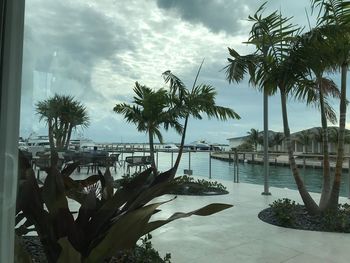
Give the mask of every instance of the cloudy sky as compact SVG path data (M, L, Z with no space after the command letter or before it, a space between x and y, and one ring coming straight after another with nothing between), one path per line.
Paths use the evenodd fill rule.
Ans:
M212 142L227 143L227 138L245 135L252 128L263 130L262 113L262 95L247 84L246 80L239 84L228 84L222 69L226 65L228 56L227 47L234 48L244 55L252 50L242 42L247 40L251 25L247 20L248 14L253 14L263 2L255 0L103 0L27 0L26 5L21 122L21 136L27 137L33 131L39 134L47 134L47 129L44 123L40 123L33 110L35 103L56 93L73 95L85 105L91 120L90 127L82 131L83 135L98 142L147 142L147 135L138 132L132 124L125 123L122 116L115 114L112 110L116 103L132 101L133 90L136 81L155 89L165 87L160 73L170 70L184 81L185 85L191 86L200 63L204 57L205 62L198 82L209 84L217 89L217 104L233 108L243 119L224 122L204 119L200 121L190 119L187 142L202 139ZM307 25L306 10L310 13L309 0L274 0L267 4L266 14L277 9L287 16L293 16L293 22L303 26ZM320 126L319 115L316 109L306 108L303 104L290 101L288 105L291 130L296 131L314 126ZM275 96L269 100L270 129L282 132L282 123L279 97ZM163 133L166 142L178 142L181 137L172 131Z

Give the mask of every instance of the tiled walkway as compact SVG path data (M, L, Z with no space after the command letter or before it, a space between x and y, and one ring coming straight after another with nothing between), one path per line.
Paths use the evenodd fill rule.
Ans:
M224 182L230 192L228 195L204 197L192 196L180 196L175 200L161 207L162 211L157 217L165 218L175 212L181 211L186 212L200 207L210 203L219 202L233 204L234 207L209 217L201 217L195 216L175 221L153 232L152 243L163 257L166 252L170 252L174 263L189 263L193 262L206 263L216 263L240 262L244 263L257 262L278 263L282 262L317 263L325 262L330 263L348 263L350 259L350 234L330 233L296 230L278 227L260 221L257 216L260 211L265 208L276 199L286 197L301 202L298 192L293 190L274 188L270 188L272 196L261 196L263 186L242 183L236 184L229 182ZM350 202L345 197L341 202ZM316 198L319 194L313 194Z

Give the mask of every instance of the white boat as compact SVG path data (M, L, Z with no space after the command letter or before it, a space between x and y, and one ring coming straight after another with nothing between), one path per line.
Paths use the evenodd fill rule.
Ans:
M37 135L34 133L32 134L31 134L27 140L26 144L23 144L23 142L19 142L19 148L22 149L20 148L27 150L27 151L32 153L33 156L37 155L38 152L44 152L50 150L50 146L49 137L45 135Z
M174 144L165 144L167 145L162 145L162 148L159 148L166 151L177 151L180 149Z
M84 138L83 137L76 139L72 139L70 140L69 149L73 150L82 151L93 151L96 146L96 144L90 139Z
M207 142L205 140L201 140L193 142L186 146L193 150L200 151L209 151L211 149L211 145Z

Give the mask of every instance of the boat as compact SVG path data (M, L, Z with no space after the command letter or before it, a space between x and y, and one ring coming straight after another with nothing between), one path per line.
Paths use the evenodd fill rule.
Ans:
M50 146L49 137L45 135L37 135L36 133L32 133L28 138L26 142L26 143L22 141L19 142L19 148L22 149L23 149L33 154L32 155L32 156L36 156L38 152L45 152L50 150Z
M71 139L70 142L68 149L73 150L86 152L91 151L93 151L97 146L91 139L83 138L85 137L81 137L76 139Z
M162 148L159 148L165 151L177 151L180 149L174 144L165 144L167 145L163 145Z
M190 145L185 145L185 148L190 150L201 151L207 151L211 150L211 145L209 143L204 140L197 140L199 141L195 141L189 144Z

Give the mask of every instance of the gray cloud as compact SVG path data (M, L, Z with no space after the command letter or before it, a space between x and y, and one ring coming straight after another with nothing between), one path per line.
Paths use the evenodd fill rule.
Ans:
M35 70L44 71L50 69L69 78L73 78L88 83L89 81L91 70L97 61L103 59L110 59L112 55L119 51L127 49L133 49L133 45L127 34L126 29L120 26L114 21L98 10L90 7L82 2L60 1L35 1L28 6L26 16L26 25L25 32L26 39L25 44L35 49L30 51L35 53L37 59L35 65ZM45 26L41 25L45 20Z
M242 21L247 19L248 15L257 7L256 1L247 1L235 0L227 1L217 0L213 1L203 0L194 0L190 1L186 0L157 0L157 4L161 9L169 11L175 11L181 18L193 23L200 23L214 32L218 32L222 31L233 35L242 32Z
M48 95L47 87L53 92L73 95L86 105L92 121L90 127L84 131L85 135L97 141L147 141L147 135L138 132L134 125L126 123L122 116L112 112L114 105L123 101L130 102L133 96L132 89L136 80L153 88L164 86L160 73L169 69L191 87L202 57L206 58L198 83L212 84L218 90L217 103L234 108L242 117L241 121L218 122L214 120L190 121L187 142L204 139L214 142L226 142L226 138L245 134L251 127L262 129L262 101L261 94L249 87L246 82L229 85L220 69L224 68L228 55L226 46L234 47L241 53L250 52L241 43L247 39L250 26L246 21L248 15L253 14L263 1L213 0L173 0L130 0L126 1L118 0L64 0L60 1L48 0L32 0L27 2L26 11L23 74L21 129L27 132L34 130L44 134L47 129L43 123L38 126L38 119L33 112L34 103ZM267 13L271 10L278 9L280 3L286 11L302 17L304 12L299 1L274 0L269 3ZM272 129L280 129L281 122L278 96L270 102L271 116L270 121ZM290 110L291 127L297 127L294 116L299 110L299 104ZM164 133L165 141L179 141L179 136L173 132ZM308 126L310 117L305 115L302 107L303 119L302 123Z

